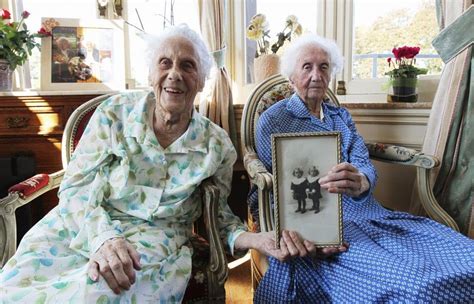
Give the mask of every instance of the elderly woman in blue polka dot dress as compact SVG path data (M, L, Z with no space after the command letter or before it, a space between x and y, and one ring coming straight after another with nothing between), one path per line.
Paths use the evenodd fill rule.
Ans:
M474 242L451 229L426 218L415 216L405 213L386 210L375 200L372 193L376 182L376 171L370 161L363 138L359 135L348 111L325 103L324 98L331 77L341 69L343 58L334 42L308 33L300 38L289 47L282 59L282 71L289 79L295 91L292 96L275 104L262 114L257 127L257 150L259 157L271 173L271 134L276 133L328 131L339 131L341 135L342 162L331 169L319 182L323 191L342 194L345 243L341 247L317 253L307 240L302 240L293 233L282 235L287 237L286 248L292 258L282 259L269 258L270 265L255 294L255 303L314 303L318 302L353 303L386 302L456 302L463 303L474 302ZM250 195L250 207L253 212L257 211L257 197L255 192Z

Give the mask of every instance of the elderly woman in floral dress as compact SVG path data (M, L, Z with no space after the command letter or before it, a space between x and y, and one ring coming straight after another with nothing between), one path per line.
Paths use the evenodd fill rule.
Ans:
M474 303L474 241L430 219L384 209L375 199L373 195L376 179L375 169L371 162L362 137L358 133L347 109L332 106L324 100L330 79L342 66L342 55L334 42L309 33L295 41L286 51L282 59L282 71L288 78L295 91L292 96L277 103L264 112L259 119L256 130L257 152L268 170L272 171L271 134L326 131L336 131L341 133L341 157L343 161L319 179L322 191L342 194L343 208L344 238L346 242L340 247L336 247L338 254L322 256L313 254L306 246L287 247L293 259L286 260L270 258L270 265L255 294L255 303L415 303ZM258 210L256 190L250 197L250 208L254 214Z
M150 41L151 59L150 63L153 92L125 93L113 96L99 106L92 117L66 171L59 193L60 203L24 236L17 251L0 272L0 303L170 303L181 302L191 273L191 248L187 245L194 221L201 213L197 188L204 179L211 176L220 189L218 226L222 238L232 253L253 248L277 258L287 258L290 252L275 249L272 233L248 233L239 219L231 211L226 202L230 189L233 164L236 159L236 152L225 131L195 111L193 105L196 94L203 89L205 78L211 68L211 58L201 38L186 25L169 28Z

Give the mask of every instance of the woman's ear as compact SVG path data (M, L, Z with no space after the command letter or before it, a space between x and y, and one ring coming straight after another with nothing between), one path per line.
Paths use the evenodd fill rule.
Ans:
M294 86L294 82L292 78L294 77L291 76L287 79L289 79L289 83L293 88Z

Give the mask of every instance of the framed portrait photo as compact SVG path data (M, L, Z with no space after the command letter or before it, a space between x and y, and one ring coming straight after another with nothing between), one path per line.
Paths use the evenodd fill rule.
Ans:
M326 175L331 168L340 162L340 132L313 132L311 133L295 133L273 134L272 139L273 178L276 245L279 246L282 230L295 230L305 239L311 241L318 247L340 246L343 240L342 209L341 194L330 193L319 186L319 178Z
M125 89L123 22L118 20L93 20L54 18L42 18L42 26L51 31L51 37L42 38L41 61L41 90L118 90Z

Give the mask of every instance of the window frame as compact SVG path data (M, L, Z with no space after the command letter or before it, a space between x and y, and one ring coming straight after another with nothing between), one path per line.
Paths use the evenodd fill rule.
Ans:
M343 70L335 76L329 87L336 92L337 81L342 80L346 83L346 95L337 95L341 102L386 102L388 89L382 89L387 82L385 78L351 80L352 70L353 16L353 0L317 0L317 28L313 30L319 35L334 40L341 50L344 58ZM227 65L230 71L233 81L233 90L235 98L235 103L244 103L256 84L246 84L246 56L245 17L246 9L244 0L232 1L228 7L229 25L227 40L233 47L229 53ZM433 100L441 75L419 75L418 87L419 101L429 102Z

